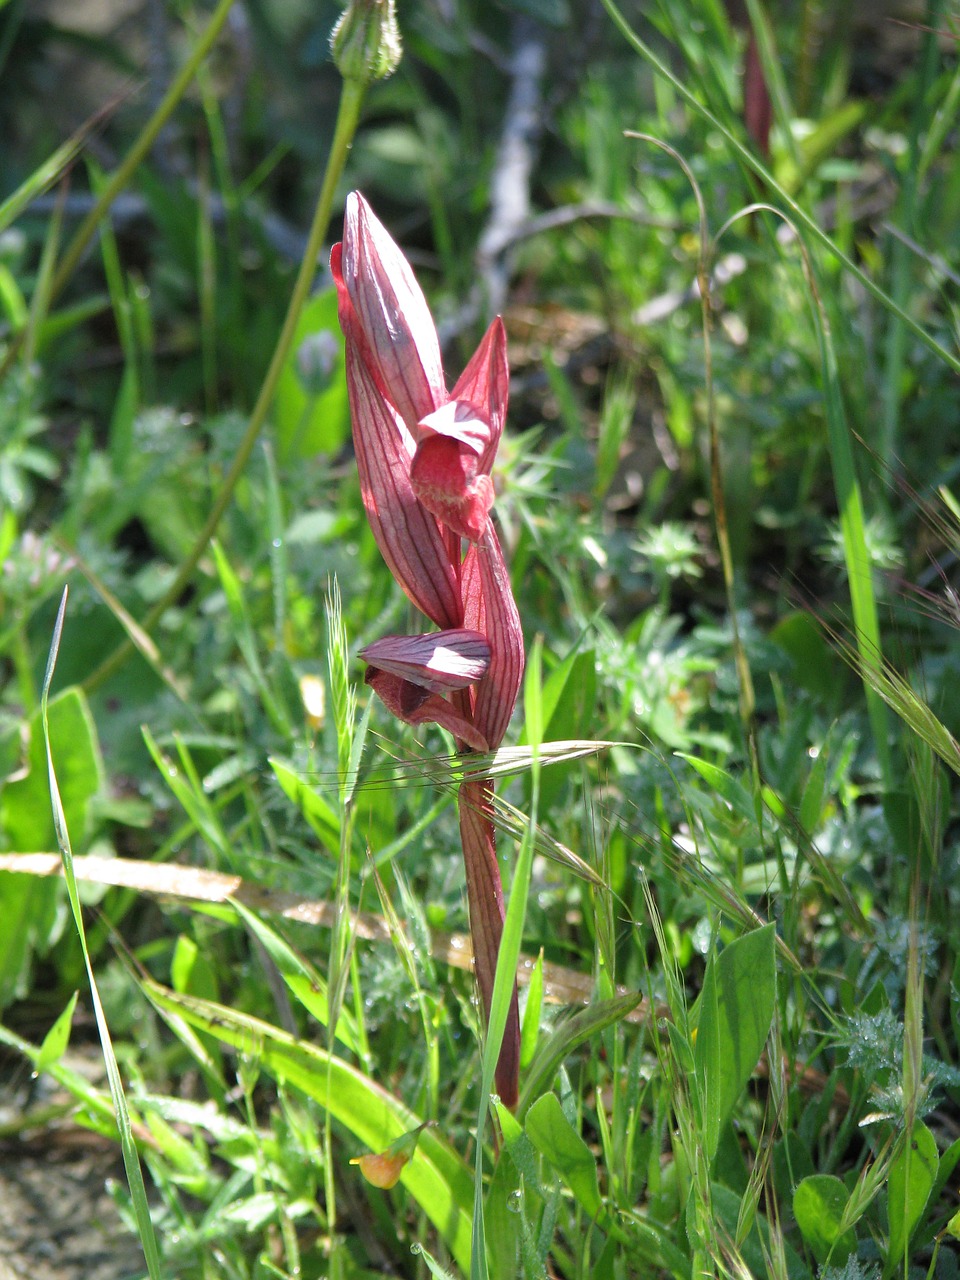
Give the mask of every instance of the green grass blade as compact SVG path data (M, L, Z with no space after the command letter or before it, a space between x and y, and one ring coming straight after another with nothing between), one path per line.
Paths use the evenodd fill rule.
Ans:
M74 873L72 849L60 795L50 743L48 712L49 695L63 629L67 600L65 588L58 613L42 688L41 707L53 815L71 909L83 956L119 1133L123 1159L139 1234L151 1280L160 1280L161 1272L160 1257L151 1219L147 1197L122 1081L109 1029L101 1002L88 949L76 878Z
M812 277L810 283L813 312L825 381L825 404L831 460L838 505L857 647L862 657L874 662L882 656L878 618L871 565L867 546L863 504L856 474L850 433L844 410L838 362L827 319ZM889 744L889 723L883 703L869 682L865 682L865 693L885 790L892 791L894 784Z
M142 988L153 1003L224 1043L248 1052L254 1049L263 1068L278 1080L292 1085L314 1100L370 1150L379 1151L421 1124L421 1119L396 1098L364 1074L317 1044L297 1039L266 1022L210 1001L179 995L146 979ZM423 1129L415 1152L400 1179L441 1235L462 1270L469 1270L473 1186L468 1167L435 1128Z
M29 204L53 185L64 171L79 155L90 126L85 126L59 147L9 196L0 205L0 235L12 224Z
M512 882L501 941L481 1068L481 1093L477 1127L477 1148L471 1274L474 1280L485 1280L487 1272L482 1189L483 1133L485 1128L494 1076L516 979L536 842L535 838L540 766L539 753L543 729L543 711L541 670L542 640L538 637L528 658L524 684L524 706L531 774L532 790L529 820L520 849Z
M898 317L902 324L928 348L956 372L960 373L960 358L942 345L913 318L909 315L849 257L801 206L787 193L761 161L716 117L635 32L612 0L603 0L604 7L627 42L672 88L695 113L720 132L743 164L766 184L790 211L792 219L833 257L885 308Z

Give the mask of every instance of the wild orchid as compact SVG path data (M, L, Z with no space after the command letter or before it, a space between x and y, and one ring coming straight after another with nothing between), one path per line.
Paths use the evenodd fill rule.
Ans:
M524 663L522 631L506 565L490 513L495 499L491 471L505 423L509 380L502 320L495 318L451 393L447 391L437 333L427 303L406 259L359 192L347 199L343 241L332 248L331 267L338 292L339 315L346 342L346 367L355 451L366 515L385 561L408 598L440 631L416 636L386 637L365 648L366 680L392 713L410 724L438 723L452 734L460 752L491 752L501 745L517 699ZM489 1014L504 917L502 885L496 856L492 780L464 781L458 794L459 815L476 975L485 1017ZM518 1099L519 1021L515 989L495 1078L501 1100L512 1108Z

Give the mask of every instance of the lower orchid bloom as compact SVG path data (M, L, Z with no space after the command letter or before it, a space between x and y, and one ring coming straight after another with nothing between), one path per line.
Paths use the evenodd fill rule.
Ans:
M366 680L393 714L410 724L438 723L452 734L461 752L494 752L503 740L518 696L524 661L522 631L503 553L490 517L495 495L491 472L506 416L509 378L503 324L495 318L451 393L446 389L437 334L426 302L406 259L358 192L347 199L343 243L334 246L330 259L347 353L347 380L362 499L374 535L390 571L409 598L440 630L423 636L387 637L367 647L361 655L369 663ZM489 1014L504 917L503 893L496 853L491 779L463 782L459 795L460 825L476 974L485 1016ZM511 1108L518 1100L519 1018L515 987L495 1077L500 1099Z

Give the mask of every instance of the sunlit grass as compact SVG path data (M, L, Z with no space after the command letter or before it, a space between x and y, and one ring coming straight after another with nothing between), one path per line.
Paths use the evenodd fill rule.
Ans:
M458 754L444 732L392 722L363 686L359 649L412 622L364 521L343 399L301 350L302 316L334 324L317 250L343 184L362 186L421 261L433 306L458 323L481 226L507 79L485 51L508 38L477 4L431 32L411 13L399 76L371 98L348 157L343 129L325 182L318 172L318 98L336 87L314 66L306 83L264 5L242 84L228 58L203 71L197 111L190 89L230 6L187 31L171 85L136 125L125 99L101 122L114 153L76 225L66 197L32 221L26 203L59 178L80 139L36 153L14 138L19 173L0 205L0 920L0 1042L57 1086L52 1112L32 1105L4 1133L64 1123L119 1137L130 1184L114 1194L155 1275L247 1277L761 1277L842 1280L941 1273L956 1244L958 1045L957 647L954 275L960 200L951 130L960 81L929 34L891 88L868 101L847 77L857 49L832 31L811 61L812 3L784 15L750 2L775 120L765 157L744 129L745 33L718 4L652 5L636 33L615 13L583 68L550 84L534 200L569 215L520 230L506 315L515 385L496 501L531 660L522 709L499 752ZM509 912L490 1023L484 1033L473 977L455 805L460 784L497 779L494 819ZM522 1091L514 1113L489 1097L501 1026L519 965ZM296 188L314 233L297 263L272 250L264 201ZM395 1186L371 1187L356 1165L421 1130ZM105 209L141 175L145 226L104 225ZM186 132L174 149L190 181L173 180L149 146L172 117ZM555 63L576 59L579 34L558 8L544 37ZM72 584L56 668L43 672L64 579ZM291 443L313 437L339 442L329 455L299 457ZM106 1086L77 1068L103 1052ZM858 201L878 189L887 201L879 215Z

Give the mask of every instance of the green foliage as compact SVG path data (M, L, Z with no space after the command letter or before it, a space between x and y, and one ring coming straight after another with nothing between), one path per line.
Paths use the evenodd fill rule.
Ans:
M343 340L338 326L336 294L333 289L314 296L303 309L293 338L293 353L279 380L274 414L281 457L310 459L319 454L335 454L349 437L349 419L344 371Z
M698 1007L693 1014L697 1035L694 1050L694 1063L701 1109L700 1130L708 1160L716 1156L721 1131L754 1070L768 1036L774 1012L776 976L774 926L769 925L733 942L708 963Z
M862 36L857 15L810 2L787 6L696 0L594 12L551 0L399 7L404 56L391 80L345 96L326 48L338 6L252 1L234 30L221 4L174 7L151 35L167 86L158 100L121 96L96 123L96 163L76 120L99 111L103 68L143 76L142 51L120 32L78 36L67 6L0 6L0 875L0 1042L55 1085L57 1118L120 1140L130 1183L115 1196L155 1275L202 1276L610 1278L645 1276L871 1280L955 1274L960 1073L960 703L957 698L956 307L960 213L956 126L960 97L948 5L929 4L925 26ZM514 383L496 506L530 653L523 709L499 753L464 761L440 731L399 726L369 695L355 654L375 636L421 629L382 562L359 501L335 295L322 273L338 199L360 186L410 254L456 368L483 330L486 290L499 287L485 232L500 192L504 103L538 86L530 216L508 231L504 305ZM509 906L491 1027L482 1029L473 988L453 795L464 775L497 778L498 853ZM521 1099L514 1114L490 1098L497 1044L518 962L522 979ZM378 1153L425 1124L396 1187L370 1187L350 1159ZM772 110L765 143L745 122L750 35ZM44 676L57 595L70 580L55 696ZM546 56L544 80L512 80L513 55L531 39ZM51 1122L33 1102L4 1132ZM713 276L703 312L692 285Z
M839 1179L830 1175L810 1175L798 1185L793 1198L793 1213L805 1241L821 1266L831 1262L840 1265L846 1262L855 1247L855 1237L852 1229L843 1230L845 1212L848 1202L847 1190Z

